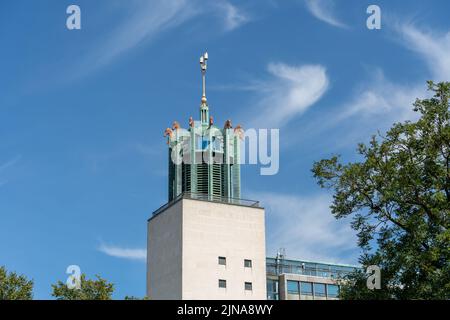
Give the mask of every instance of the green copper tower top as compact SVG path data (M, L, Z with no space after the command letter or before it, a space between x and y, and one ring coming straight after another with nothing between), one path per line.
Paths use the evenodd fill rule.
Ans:
M207 102L206 93L206 78L207 62L209 57L207 51L205 54L200 57L200 62L202 77L202 94L200 110L200 117L202 126L208 126L209 114L209 110Z
M168 172L168 196L170 202L183 193L190 193L210 200L221 199L232 201L241 197L240 178L240 142L243 130L238 124L234 129L230 120L226 120L223 130L214 125L213 117L209 115L209 108L206 96L206 76L208 52L200 57L200 63L202 78L202 94L200 108L200 121L194 121L192 117L189 118L189 129L182 129L177 121L173 122L172 128L167 128L164 135L167 139L167 143L169 147Z

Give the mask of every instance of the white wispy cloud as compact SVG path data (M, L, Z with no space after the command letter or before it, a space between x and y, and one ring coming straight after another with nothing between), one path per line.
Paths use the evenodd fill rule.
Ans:
M7 169L12 167L14 166L21 160L22 156L23 155L16 155L16 156L7 161L3 163L0 163L0 174L1 174L8 170ZM9 181L5 179L0 179L0 187L2 187L6 185Z
M301 196L270 192L252 193L253 198L263 199L262 204L266 209L266 232L267 254L272 257L279 248L285 248L288 257L301 259L340 263L356 263L358 251L355 233L349 226L349 221L337 220L333 217L329 208L331 197L323 194L302 197Z
M408 48L419 54L421 58L425 61L430 70L435 81L449 81L450 75L450 31L443 32L428 30L423 30L411 23L397 23L396 28L401 41Z
M97 69L108 65L128 52L142 45L148 45L159 36L170 30L182 25L196 17L213 12L223 23L223 27L227 32L237 28L249 20L247 15L238 7L225 0L213 4L209 4L196 0L130 0L125 2L118 4L118 8L125 13L123 18L118 20L117 26L109 32L102 34L92 49L87 49L85 55L81 57L79 63L71 62L75 67L73 71L69 73L71 79L83 76Z
M109 64L120 56L141 44L152 40L161 33L179 25L196 15L198 11L195 6L190 5L188 1L184 0L132 0L122 4L120 8L123 12L127 12L126 18L118 22L116 27L108 34L103 35L93 50L89 51L77 67L78 73L73 76L79 76L103 66Z
M342 102L330 107L311 118L302 127L298 128L298 135L289 135L285 145L293 147L303 142L316 141L315 145L319 144L321 149L339 153L342 149L367 140L371 136L379 131L383 132L392 126L393 122L400 122L408 120L414 121L419 117L418 113L413 111L413 104L417 98L424 98L429 96L424 81L415 81L411 83L401 83L393 82L385 76L382 69L376 68L370 71L369 79L352 89L352 93ZM327 139L320 138L327 135Z
M364 86L354 91L356 92L349 102L345 103L341 112L337 115L336 120L344 120L353 116L359 116L373 120L377 115L390 122L409 120L415 120L418 115L413 109L412 105L416 99L425 97L426 93L426 87L424 82L412 84L403 84L395 83L386 78L383 71L378 68L371 71L372 77Z
M271 75L271 79L253 86L252 90L258 91L259 95L256 112L257 116L246 122L255 127L260 126L268 128L280 128L294 118L300 115L317 102L325 93L329 86L329 81L325 67L318 65L308 65L294 66L281 63L271 63L268 67L268 71Z
M250 20L247 14L243 10L239 8L227 1L221 1L217 2L216 1L217 11L223 18L223 21L225 30L230 31L237 28L246 23Z
M113 257L127 259L131 260L146 261L146 249L138 248L126 248L115 246L103 244L101 244L98 248L99 251L105 253L105 254Z
M380 121L387 121L391 122L409 120L416 120L420 115L413 111L413 103L417 98L422 99L429 96L429 92L427 92L425 81L431 79L437 81L449 81L450 73L450 31L444 32L434 31L429 29L425 31L410 23L401 22L397 20L389 20L395 32L396 39L407 48L415 52L421 57L428 67L430 74L406 83L396 83L385 77L383 71L379 68L375 69L370 72L371 78L368 82L356 90L352 98L341 108L341 112L334 120L344 120L350 117L358 116L362 118L380 119Z
M335 15L334 8L335 10L335 4L333 0L305 0L306 6L310 13L318 19L327 23L333 26L341 28L346 28L347 26L338 19Z
M360 121L369 120L375 125L385 122L391 123L396 121L415 120L421 115L413 111L412 105L417 98L422 99L427 97L431 94L427 90L425 81L429 79L437 81L448 81L450 76L450 31L444 32L420 29L412 23L399 21L391 18L387 21L393 28L396 39L407 48L417 53L427 65L429 74L405 83L395 82L385 77L383 70L379 68L371 70L369 81L355 90L353 96L341 106L339 114L333 118L334 123L354 117L358 117Z
M0 172L4 171L5 170L10 167L14 166L16 164L20 161L22 157L21 155L18 155L13 158L9 160L2 164L0 164Z

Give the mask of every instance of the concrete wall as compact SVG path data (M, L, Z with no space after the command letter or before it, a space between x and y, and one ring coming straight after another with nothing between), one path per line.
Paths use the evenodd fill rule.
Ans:
M152 218L148 224L147 264L147 296L151 299L165 300L166 299L181 299L182 295L182 202L179 201L162 213Z
M148 226L148 271L147 292L151 299L266 299L265 236L264 209L188 199L183 199L150 220ZM219 279L227 280L227 289L219 288L218 283ZM244 259L252 259L252 268L244 268ZM218 264L218 256L226 257L226 266ZM252 291L245 290L245 282L251 282L253 287Z
M259 208L231 205L221 203L190 200L183 200L183 299L266 299L265 238L264 210ZM227 281L227 289L218 288L218 279L223 279ZM226 266L218 265L218 256L226 257ZM252 268L244 268L244 259L252 259ZM252 282L253 291L245 291L245 282Z

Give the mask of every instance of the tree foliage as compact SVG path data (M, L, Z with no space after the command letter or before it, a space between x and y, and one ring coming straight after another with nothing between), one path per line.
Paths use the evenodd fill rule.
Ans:
M0 266L0 300L31 300L33 296L33 281L28 279L23 275L19 275L14 272L8 272L4 266Z
M430 81L427 85L434 95L430 99L416 100L413 110L420 113L420 118L415 122L396 123L385 135L374 135L367 145L360 144L357 151L362 158L361 162L343 164L338 156L316 162L312 170L319 186L333 190L332 214L338 219L349 216L353 217L351 227L357 231L358 244L362 251L360 261L363 266L378 265L381 269L382 288L378 290L368 290L366 286L366 276L361 272L354 273L342 288L341 297L345 299L386 299L390 298L403 299L450 299L450 234L449 230L450 196L450 116L449 108L450 83L446 82L436 84Z
M52 291L52 296L59 300L111 300L114 289L114 284L110 283L106 280L97 275L96 280L92 280L86 279L85 273L80 276L80 288L70 288L64 283L58 280L57 284L52 285L53 293Z

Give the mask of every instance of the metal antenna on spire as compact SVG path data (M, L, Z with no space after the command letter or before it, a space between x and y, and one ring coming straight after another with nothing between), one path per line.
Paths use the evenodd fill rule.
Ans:
M206 78L207 62L209 57L207 52L205 52L200 58L200 62L202 77L202 104L206 104L207 101L206 96Z

